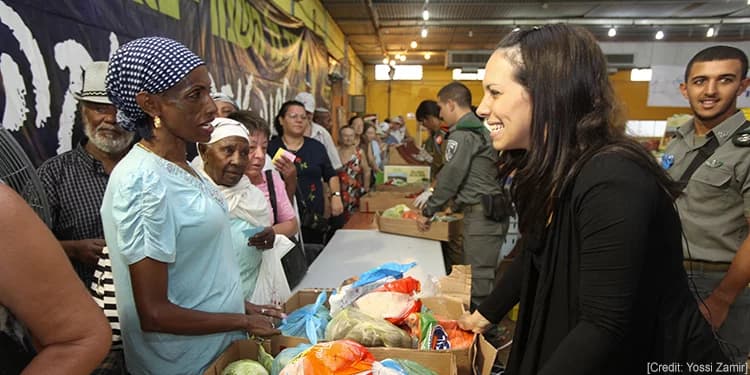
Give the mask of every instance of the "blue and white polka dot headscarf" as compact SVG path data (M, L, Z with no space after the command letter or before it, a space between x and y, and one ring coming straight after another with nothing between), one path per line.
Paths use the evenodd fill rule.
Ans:
M135 97L139 92L143 91L153 94L164 92L178 83L195 68L205 64L199 57L179 42L164 37L146 37L131 41L120 47L110 59L106 80L106 88L108 97L118 110L117 115L117 123L126 130L132 131L147 125L147 115L136 102Z

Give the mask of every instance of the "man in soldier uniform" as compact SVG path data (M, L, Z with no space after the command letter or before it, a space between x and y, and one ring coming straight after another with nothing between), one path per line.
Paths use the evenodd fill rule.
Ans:
M431 170L431 178L434 180L444 163L444 151L443 147L446 141L448 134L448 129L443 127L443 122L440 118L440 108L437 102L430 100L424 100L418 106L416 112L416 119L430 132L429 136L423 144L423 149L433 158L430 164Z
M721 338L727 342L726 349L735 361L744 363L750 349L750 292L747 287L750 280L750 237L747 232L750 221L750 125L737 107L737 97L745 91L750 81L747 77L748 59L743 51L729 46L715 46L703 50L694 56L687 65L684 82L679 86L683 95L688 100L695 117L679 128L674 139L670 142L662 159L662 165L674 179L683 183L685 193L676 200L686 239L684 253L686 270L694 282L701 299L699 305L704 316L718 332Z
M440 109L440 115L445 122L451 126L448 139L445 143L445 162L437 178L433 193L429 198L418 221L419 230L427 230L435 213L442 210L449 200L453 199L455 210L464 214L463 227L463 254L461 263L471 265L472 269L472 305L477 306L488 295L494 286L495 270L504 238L508 228L507 216L499 222L486 217L481 202L482 194L496 195L501 193L501 187L498 181L498 153L492 149L489 135L482 123L471 110L471 93L465 85L454 81L442 88L438 94Z

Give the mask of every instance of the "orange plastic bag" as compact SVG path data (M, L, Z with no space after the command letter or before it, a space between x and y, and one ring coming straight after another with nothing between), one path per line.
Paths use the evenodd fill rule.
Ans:
M375 360L372 354L363 346L351 340L338 340L334 341L316 344L304 352L301 356L290 363L280 372L280 375L311 375L320 374L343 375L354 375L371 371L373 363Z
M421 290L421 285L419 281L410 276L404 278L393 281L385 284L374 290L377 291L389 291L402 293L409 294L413 294Z
M471 332L462 330L458 325L457 320L438 320L431 313L411 313L404 322L409 327L410 335L419 339L419 348L425 350L465 349L471 347L475 335Z

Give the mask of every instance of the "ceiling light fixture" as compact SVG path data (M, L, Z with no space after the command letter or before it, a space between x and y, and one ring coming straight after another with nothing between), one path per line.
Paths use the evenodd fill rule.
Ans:
M392 67L396 65L396 60L394 59L395 60L390 60L388 65L392 66Z
M395 59L398 60L401 58L401 54L399 53L398 52L395 56Z
M431 57L431 53L427 52L429 53L425 53L424 55L424 59L426 60L429 60Z
M404 54L405 55L400 55L398 59L403 62L406 60L406 55Z
M611 27L608 31L608 36L611 38L615 36L616 36L617 32L615 28L613 27Z
M424 21L425 21L429 20L430 16L429 11L426 9L424 9L422 13L422 17Z
M514 29L513 27L512 32L516 32L520 31L520 27L514 25Z
M389 62L389 58L387 57L385 57L382 61L384 65L387 65Z
M426 27L423 27L421 31L421 34L420 34L422 38L426 38L428 34L428 31Z
M418 44L414 39L410 44L410 48L414 49L417 48Z
M657 40L661 40L663 39L665 35L663 31L662 30L658 30L655 35L655 39Z
M715 36L715 31L714 27L710 27L707 29L706 36L706 37L710 38Z

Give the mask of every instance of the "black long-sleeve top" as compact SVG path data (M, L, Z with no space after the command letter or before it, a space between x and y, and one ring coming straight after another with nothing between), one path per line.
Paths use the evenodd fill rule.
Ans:
M708 325L699 312L682 264L681 228L678 215L668 196L659 186L653 174L633 161L613 153L606 153L594 157L583 166L571 191L559 203L541 249L524 248L493 292L479 308L480 313L495 323L516 303L520 301L520 312L508 368L508 374L644 374L649 362L666 363L691 361L701 363L725 359Z

